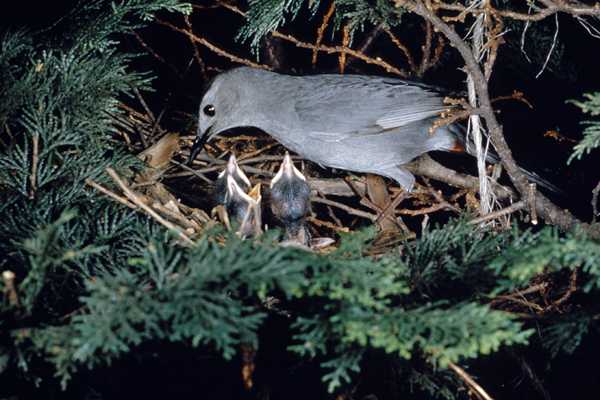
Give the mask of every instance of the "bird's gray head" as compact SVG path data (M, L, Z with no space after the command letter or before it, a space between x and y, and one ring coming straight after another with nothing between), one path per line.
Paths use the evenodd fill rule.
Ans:
M260 91L253 90L256 82L262 80L260 75L263 71L240 67L219 75L212 81L204 95L199 107L197 136L188 162L192 161L202 149L204 143L216 135L232 128L246 126L255 126L253 120L258 115L257 96Z

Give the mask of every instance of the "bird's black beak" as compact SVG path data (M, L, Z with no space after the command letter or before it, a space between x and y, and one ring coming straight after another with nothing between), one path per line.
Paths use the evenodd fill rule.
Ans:
M203 147L206 142L210 132L210 127L203 135L199 132L192 146L189 157L186 164L189 165L193 162L198 155L203 149Z
M187 165L191 165L200 152L201 152L206 141L206 136L204 135L202 136L197 136L192 146L189 157L187 161Z

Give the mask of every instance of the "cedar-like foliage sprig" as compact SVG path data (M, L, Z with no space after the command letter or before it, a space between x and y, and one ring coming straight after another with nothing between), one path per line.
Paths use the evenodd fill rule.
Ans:
M570 163L576 159L580 159L585 155L589 154L593 150L600 147L600 123L598 119L583 120L581 123L585 128L583 132L584 137L579 143L575 145L573 153L567 162ZM593 117L598 117L600 114L600 93L588 93L584 95L585 100L572 100L570 102L578 107L586 114Z

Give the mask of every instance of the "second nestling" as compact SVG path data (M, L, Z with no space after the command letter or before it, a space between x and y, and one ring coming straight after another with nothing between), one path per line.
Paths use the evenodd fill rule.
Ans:
M260 183L250 190L251 185L250 181L238 164L235 155L231 154L226 167L218 176L213 195L215 206L213 213L218 214L221 220L229 227L231 222L235 224L239 234L245 237L260 234L262 222L261 213L261 202ZM249 189L250 193L246 193Z
M304 245L309 246L311 240L309 231L306 222L306 218L310 212L310 187L305 177L294 165L287 151L279 170L270 183L270 205L273 215L281 222L285 229L286 239Z

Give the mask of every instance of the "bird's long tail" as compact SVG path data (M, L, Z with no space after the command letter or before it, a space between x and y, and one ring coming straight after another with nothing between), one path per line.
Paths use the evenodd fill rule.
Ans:
M454 124L449 127L451 132L456 136L458 142L456 147L460 148L462 145L462 150L474 157L477 157L475 145L470 138L467 142L467 130L461 125ZM527 177L529 181L551 192L558 194L564 194L564 192L558 187L540 176L536 173L519 166L519 168ZM486 155L486 162L493 164L497 164L501 162L499 155L490 146L487 150Z

